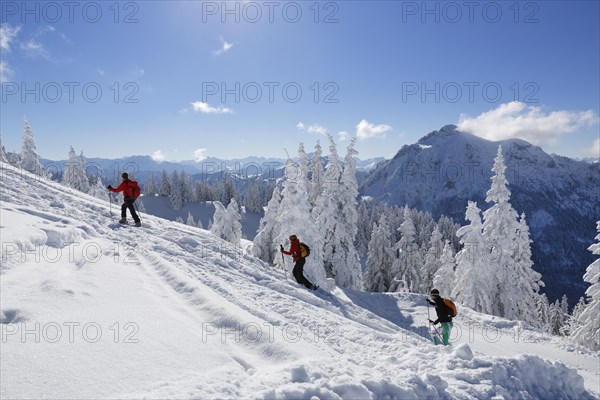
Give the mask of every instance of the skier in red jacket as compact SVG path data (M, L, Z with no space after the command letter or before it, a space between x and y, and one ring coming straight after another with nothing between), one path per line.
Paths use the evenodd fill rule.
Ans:
M126 211L128 208L135 222L135 227L140 227L141 223L140 219L135 210L134 203L139 195L139 187L136 181L129 180L127 172L122 174L122 182L117 189L109 185L108 188L109 191L114 193L123 192L124 202L121 208L121 220L118 222L122 224L127 224Z
M319 287L309 281L303 274L303 270L306 260L301 254L300 242L296 235L292 235L289 237L290 243L290 248L288 252L284 250L283 246L280 246L280 249L283 254L290 255L292 256L295 263L293 270L293 275L296 279L297 283L302 284L308 288L314 290Z

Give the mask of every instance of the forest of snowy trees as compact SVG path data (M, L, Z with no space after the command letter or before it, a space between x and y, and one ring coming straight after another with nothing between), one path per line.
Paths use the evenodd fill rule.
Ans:
M403 292L426 293L434 286L458 303L484 313L525 322L555 335L569 336L575 341L594 350L600 350L600 259L596 259L588 268L582 279L590 285L585 294L574 307L569 307L566 295L551 304L541 291L544 286L541 275L533 269L530 235L525 213L519 214L511 205L503 154L500 146L492 169L494 173L486 198L487 208L483 211L477 203L469 201L465 210L466 225L461 227L451 219L443 216L436 221L430 214L419 210L378 203L369 198L358 198L355 158L355 140L350 141L343 162L339 158L334 140L330 135L326 160L318 142L310 160L301 143L295 162L289 156L285 166L285 177L275 185L265 181L254 181L241 197L230 176L212 184L201 180L196 182L184 172L162 173L160 181L153 175L143 184L143 194L167 196L173 208L178 209L190 202L211 201L216 209L212 224L208 227L213 234L237 245L241 243L240 203L252 211L265 211L252 248L254 255L279 268L286 268L278 252L279 244L286 244L289 235L295 234L312 248L305 270L310 279L322 284L326 277L333 278L338 286L376 292ZM50 174L40 162L31 126L25 118L21 153L7 152L0 136L0 160L46 179L51 176L71 188L108 201L108 195L100 172L86 170L86 161L82 151L78 155L72 146L63 170ZM598 220L596 241L588 250L600 256L600 222ZM196 226L193 216L189 214L185 223Z

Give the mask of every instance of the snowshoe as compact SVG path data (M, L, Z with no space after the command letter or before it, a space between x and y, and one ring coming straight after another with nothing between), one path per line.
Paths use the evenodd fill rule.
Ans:
M128 224L126 219L122 219L118 221L120 224L126 224L124 225Z
M140 221L137 222L136 221L134 226L137 227L141 227L142 225Z

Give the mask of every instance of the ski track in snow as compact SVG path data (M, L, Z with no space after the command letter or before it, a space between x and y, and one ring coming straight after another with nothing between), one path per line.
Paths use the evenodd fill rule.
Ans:
M335 288L331 293L309 291L295 283L290 276L252 257L204 231L143 214L143 228L117 225L120 209L114 206L110 217L108 203L2 165L1 185L2 217L0 230L3 244L29 246L40 244L48 248L63 249L70 243L96 243L102 250L102 263L94 264L81 257L52 263L23 261L20 254L11 254L3 245L1 326L3 330L1 380L1 398L272 398L285 399L318 397L324 399L403 398L594 398L599 392L598 355L505 320L482 315L460 307L457 322L480 324L447 347L434 347L425 337L423 326L427 313L423 296L410 294L371 294ZM97 343L29 343L4 334L9 327L52 321L138 321L140 339L138 344L125 345L102 339ZM534 343L515 342L513 334L517 326L538 340ZM501 334L498 342L480 340L485 326L492 326ZM558 361L562 359L585 376L586 393L581 376Z

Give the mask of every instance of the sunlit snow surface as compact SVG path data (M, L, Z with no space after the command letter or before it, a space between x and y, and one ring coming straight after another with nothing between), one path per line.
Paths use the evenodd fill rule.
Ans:
M371 294L335 288L331 293L309 291L293 282L289 275L245 254L250 242L237 249L204 231L143 214L143 228L119 226L117 209L111 217L107 203L2 164L0 229L2 254L0 296L2 339L0 353L0 398L268 398L373 399L474 398L597 398L599 391L599 355L513 322L473 312L460 306L451 347L435 347L426 337L427 308L422 294Z

